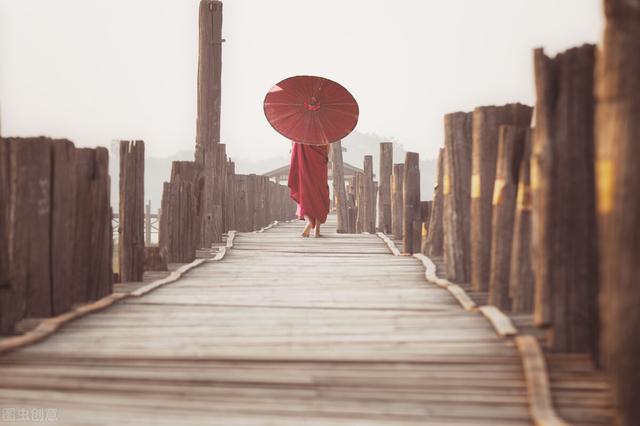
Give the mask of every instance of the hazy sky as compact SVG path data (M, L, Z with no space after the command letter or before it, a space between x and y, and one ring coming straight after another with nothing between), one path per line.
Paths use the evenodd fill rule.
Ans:
M357 130L393 137L422 156L433 157L442 143L442 115L448 112L514 101L533 103L532 48L542 46L553 53L575 45L599 41L603 23L600 0L231 0L224 1L222 139L230 155L256 160L287 152L289 147L264 119L261 102L268 88L283 78L298 74L321 75L336 80L348 88L359 102L361 115ZM3 134L66 137L83 146L108 145L112 139L144 139L151 155L167 155L193 147L195 134L198 0L0 0L0 99Z

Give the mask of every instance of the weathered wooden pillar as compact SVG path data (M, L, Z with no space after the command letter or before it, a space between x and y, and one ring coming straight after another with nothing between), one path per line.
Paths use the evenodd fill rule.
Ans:
M347 198L348 220L348 233L355 233L356 231L357 208L356 205L356 194L355 190L356 186L355 181L355 177L353 177L350 182L347 188Z
M420 207L420 181L419 158L418 153L411 152L407 152L405 158L403 178L403 253L419 253L421 248L421 235L422 221Z
M390 142L380 143L380 168L379 183L378 206L378 216L377 227L378 231L389 234L392 232L391 195L391 177L393 169L393 144Z
M364 158L363 194L364 206L364 212L363 231L371 233L375 232L375 197L373 183L373 159L371 155L365 155Z
M144 167L144 141L120 141L119 206L119 242L118 246L120 282L142 281L144 270Z
M595 54L594 45L585 45L579 48L571 49L551 59L539 48L534 57L537 95L535 136L533 146L532 171L534 242L534 271L536 278L535 325L550 327L550 348L560 352L592 352L596 350L598 328L596 307L597 287L597 266L594 172L594 114L593 77Z
M151 222L151 200L148 200L147 204L145 204L145 232L144 230L145 238L145 246L150 246L152 242L151 241L151 229L152 231Z
M470 279L470 207L471 163L472 127L473 113L457 112L445 115L445 137L446 157L444 161L443 186L444 207L443 216L443 246L446 274L449 280L459 283L468 283Z
M533 309L533 297L535 281L531 260L532 229L531 212L530 163L533 128L526 134L524 152L519 172L515 220L511 253L510 282L510 292L512 299L512 308L513 312L531 313Z
M403 192L404 170L404 163L393 164L393 172L391 178L391 205L392 213L391 217L392 221L392 232L395 239L401 240L403 237Z
M8 281L0 290L0 331L4 334L12 334L15 323L26 317L46 317L51 315L51 293L50 280L51 254L50 250L51 224L51 149L49 140L42 138L24 139L10 138L1 141L5 148L0 150L0 164L6 179L4 192L8 195L8 258L9 262Z
M471 188L471 282L473 288L478 291L487 291L489 286L491 250L492 197L496 171L496 163L498 147L499 125L515 125L521 127L530 127L533 108L520 104L509 104L502 106L488 106L476 108L473 113L472 167Z
M602 51L598 53L596 134L597 144L597 208L599 219L600 268L601 286L600 309L602 321L602 353L612 385L617 413L617 426L629 426L640 424L640 402L638 398L640 386L640 340L638 334L640 327L640 288L638 281L640 274L640 170L638 163L640 152L640 3L636 0L607 0L605 4L606 24Z
M59 315L71 309L74 284L74 270L76 261L74 251L74 241L76 222L77 177L75 172L76 166L76 150L73 143L67 140L57 140L51 142L52 154L51 223L51 254L52 258L51 273L52 315ZM111 213L109 209L109 221L108 226L111 231ZM104 273L111 274L111 270Z
M222 205L223 195L220 188L224 188L223 183L225 179L224 170L224 165L220 160L220 151L216 148L220 141L221 79L222 10L223 6L221 1L213 0L201 0L199 8L199 44L196 149L195 158L203 167L204 182L200 231L200 240L202 247L209 247L212 243L222 241Z
M235 174L235 163L230 160L228 160L226 168L225 194L225 203L224 207L225 213L225 227L226 231L235 230L237 229L235 210L235 202L234 198L235 194L234 190L235 186L234 178Z
M76 150L76 176L77 184L75 249L76 277L74 281L75 288L73 302L79 303L97 299L111 293L113 276L112 267L112 237L110 199L110 180L108 172L109 153L105 148L82 148Z
M420 252L422 253L426 252L426 247L427 239L429 231L429 224L431 215L432 207L432 201L420 201L421 218L422 222L421 231L421 247Z
M0 296L10 288L10 272L9 241L10 229L9 224L10 214L10 208L9 204L11 191L10 186L11 179L10 178L9 153L10 153L8 141L0 138ZM2 315L0 312L0 334L3 333L3 325Z
M247 177L247 187L246 191L247 195L247 220L248 230L251 231L257 230L257 217L256 213L257 203L257 175L253 174L249 174Z
M341 141L330 144L330 153L332 169L333 192L336 203L336 216L337 220L336 231L339 233L344 233L348 232L348 215L344 176L344 170Z
M439 257L443 255L443 209L444 205L443 196L443 180L445 149L441 148L439 152L436 172L437 176L436 186L435 186L431 213L428 228L428 232L423 253L430 257Z
M355 233L362 233L365 229L365 214L364 191L364 174L356 171L354 178L355 183L356 203L356 226Z
M512 246L518 184L518 175L524 152L528 130L528 128L514 126L502 125L499 130L499 140L497 156L496 175L493 193L492 210L492 233L489 290L489 303L505 311L511 311L512 303L509 286Z
M247 191L248 187L248 177L245 175L235 175L234 180L234 199L236 219L236 227L238 231L245 232L250 231L250 221L248 205L248 195Z

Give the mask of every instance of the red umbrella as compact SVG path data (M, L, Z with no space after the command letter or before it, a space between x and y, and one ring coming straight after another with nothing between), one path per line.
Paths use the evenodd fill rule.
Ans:
M323 145L338 141L347 136L356 127L359 111L358 104L351 94L341 85L326 78L313 76L294 76L286 79L276 84L267 94L264 101L264 112L267 119L273 128L288 139L304 144Z

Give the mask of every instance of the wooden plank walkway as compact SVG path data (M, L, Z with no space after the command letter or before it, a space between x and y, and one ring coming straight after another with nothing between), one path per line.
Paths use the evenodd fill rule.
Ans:
M0 407L55 408L59 425L155 424L160 425L495 425L530 425L522 367L518 352L510 341L499 338L481 314L465 312L447 291L424 281L424 267L414 258L392 256L377 235L335 235L332 216L322 239L301 239L301 222L282 224L263 233L240 233L225 260L201 265L179 280L140 298L128 299L108 309L70 323L51 338L0 358Z

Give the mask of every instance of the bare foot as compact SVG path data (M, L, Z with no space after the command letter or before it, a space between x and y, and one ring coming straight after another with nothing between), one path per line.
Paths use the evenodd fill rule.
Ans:
M307 223L301 235L301 236L305 238L309 237L311 228L311 224L309 223Z
M314 233L314 237L316 237L317 238L322 236L320 232L320 225L317 225L315 228Z

